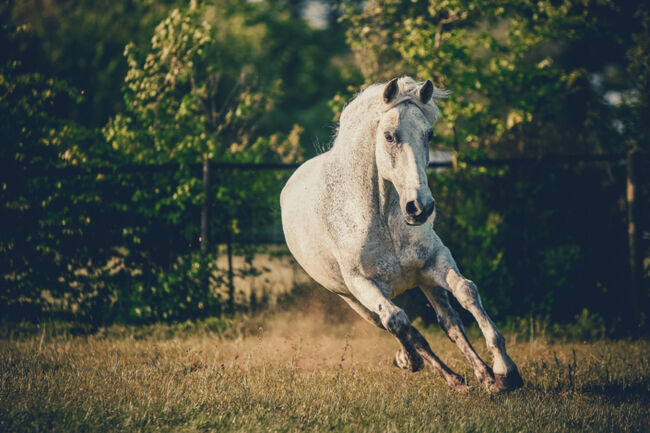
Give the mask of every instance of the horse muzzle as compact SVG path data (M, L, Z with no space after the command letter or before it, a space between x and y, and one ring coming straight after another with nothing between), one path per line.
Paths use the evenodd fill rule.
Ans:
M413 200L406 203L405 210L405 218L407 224L415 226L420 225L427 221L429 217L433 212L435 208L435 201L430 197L425 203L421 203L419 199Z

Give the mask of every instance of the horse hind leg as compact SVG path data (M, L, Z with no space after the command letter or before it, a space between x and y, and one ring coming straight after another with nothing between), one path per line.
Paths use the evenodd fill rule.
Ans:
M457 345L472 367L479 382L485 386L488 390L495 390L495 379L491 368L485 364L485 363L476 352L467 338L459 314L451 307L446 291L439 287L422 287L421 289L429 301L436 312L439 324L451 341Z
M406 354L414 353L430 364L447 383L453 389L460 392L466 392L471 388L464 384L464 379L450 369L434 354L426 340L417 329L412 326L404 311L395 305L374 282L362 277L345 279L348 286L358 302L369 311L378 317L383 328L396 338L404 348ZM401 364L409 366L405 363Z
M416 351L410 350L400 342L400 347L397 351L393 360L393 364L399 368L413 372L417 372L424 368L424 362L421 356ZM378 315L371 312L358 301L354 298L350 298L346 296L340 295L343 300L356 312L364 319L368 322L382 329L385 329Z

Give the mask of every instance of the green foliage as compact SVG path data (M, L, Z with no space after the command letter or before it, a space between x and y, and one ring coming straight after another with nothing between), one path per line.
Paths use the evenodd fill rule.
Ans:
M581 313L575 316L575 323L568 326L568 333L570 337L584 341L594 340L600 338L604 338L607 333L607 329L604 321L602 317L596 313L592 313L586 308L581 311Z
M130 68L126 76L127 92L125 96L128 116L118 115L106 128L107 139L116 150L132 157L135 161L162 163L176 160L182 164L198 162L204 159L222 160L231 155L237 157L252 147L248 145L254 138L250 132L250 121L262 112L271 108L273 88L266 93L253 90L251 65L246 62L254 41L247 40L245 33L217 31L203 18L209 9L197 8L181 11L176 9L155 28L150 50L144 55L139 55L133 44L127 45L125 53ZM221 21L232 21L236 18L215 10Z
M454 92L444 106L444 117L438 128L440 143L470 156L564 153L582 153L624 150L624 141L612 122L614 118L622 119L615 106L605 103L604 96L610 91L632 91L643 95L643 87L630 82L625 71L627 62L623 53L641 51L645 40L642 33L633 38L631 29L640 29L644 15L627 2L542 1L533 3L520 1L482 2L459 0L440 2L405 2L390 0L364 2L362 7L347 7L343 19L347 24L348 41L368 83L406 73L424 79L432 79L440 87L447 87Z
M70 271L61 266L57 259L67 247L69 240L77 235L77 229L88 225L88 215L71 215L67 212L70 206L94 200L94 195L78 195L72 203L67 201L70 191L64 189L62 181L50 182L33 178L35 173L64 166L79 166L94 158L97 152L91 145L96 137L95 133L61 116L62 111L81 102L82 97L79 91L65 82L33 69L32 65L23 62L14 48L30 42L32 35L27 28L2 23L0 30L0 45L9 48L0 55L0 134L3 138L0 154L1 187L0 192L0 218L9 230L3 230L0 236L0 249L4 283L0 298L0 304L4 307L11 301L19 303L26 299L41 301L42 291L55 291L61 284L56 277L62 274L52 271L57 268L64 274L71 275ZM46 284L39 288L31 284L32 278ZM73 253L73 262L80 258ZM47 218L40 218L45 213L49 214ZM40 194L35 193L34 189L40 189ZM75 296L80 293L74 289ZM61 207L62 201L68 202Z
M266 60L263 46L269 35L267 25L259 21L259 15L272 14L266 7L224 1L173 11L156 27L148 50L129 43L125 51L129 67L124 94L126 110L112 118L104 129L104 141L95 130L88 130L67 119L83 102L82 93L63 81L31 70L20 59L38 57L25 54L25 47L39 46L19 41L38 39L34 32L3 26L3 46L22 47L2 54L2 129L8 145L2 148L4 173L9 175L2 181L3 219L17 228L3 234L0 246L6 271L2 274L10 289L0 293L0 307L13 318L47 312L64 313L89 322L177 320L219 313L221 304L213 289L223 284L225 270L214 268L218 243L250 241L258 231L241 231L240 227L263 227L277 217L276 200L284 176L276 172L259 173L232 171L212 173L212 186L207 192L210 205L211 250L198 254L199 210L206 197L201 184L201 174L192 164L205 160L258 162L299 160L301 127L262 134L255 129L280 95L280 60L264 75L254 74ZM73 166L117 167L127 164L159 164L180 163L178 171L124 174L68 175L63 171L42 171ZM279 27L287 20L280 11L274 12ZM47 176L57 176L53 183Z
M22 61L19 55L12 47L18 46L30 40L32 35L26 28L3 23L0 29L0 45L9 48L0 55L0 133L3 138L3 145L0 152L3 169L24 169L29 166L49 167L69 164L76 165L87 161L83 141L89 134L85 129L67 120L59 114L63 109L80 103L84 99L79 91L65 82L33 69ZM76 141L75 145L69 144Z
M43 2L36 0L8 0L0 8L1 19L29 28L31 39L13 47L24 61L41 72L66 82L83 92L85 97L79 104L67 106L59 112L61 116L88 127L96 128L104 125L108 118L123 108L121 89L127 66L121 55L126 44L132 40L139 48L150 42L153 29L161 21L171 8L185 4L185 0L114 0L110 1L80 0L72 2L57 0Z
M640 27L632 36L632 43L626 53L626 57L629 63L627 69L634 91L625 93L624 98L626 102L621 108L621 116L624 120L626 131L634 131L633 143L645 151L650 151L650 124L647 120L650 116L650 11L647 6L640 4L635 13L635 18L640 22Z
M580 313L575 315L572 321L565 323L553 323L548 316L510 317L501 324L500 331L506 334L515 335L523 340L532 342L537 341L551 342L566 341L578 342L597 341L616 336L619 331L616 326L606 325L604 318L597 313L591 312L585 308ZM480 329L474 328L469 332L479 337Z
M172 12L155 29L150 49L142 54L130 44L124 51L130 68L126 76L126 113L116 116L105 128L106 139L128 162L162 164L174 161L182 166L161 192L160 183L154 194L141 189L132 198L135 208L146 218L162 220L166 225L183 227L178 243L192 243L197 237L199 230L196 210L206 198L200 178L187 167L202 161L256 162L299 158L299 128L295 127L289 134L275 133L270 136L261 136L255 131L261 117L270 110L279 94L279 78L269 74L261 78L255 74L260 60L260 46L266 34L264 25L248 19L248 7L235 2L219 2ZM154 264L152 278L140 285L136 294L121 295L139 319L181 319L218 311L219 300L215 298L213 287L224 284L223 270L210 269L216 261L216 242L206 252L186 254L171 262ZM242 223L248 227L267 224L274 216L276 193L271 185L281 185L277 172L255 173L235 170L227 173L212 173L214 188L207 190L212 241L238 242ZM145 227L150 237L157 227Z
M602 314L612 320L624 309L626 300L619 294L627 272L627 260L624 228L620 223L619 209L611 207L603 208L602 204L618 200L624 174L620 171L608 172L617 182L607 178L599 166L580 168L578 181L574 170L551 166L533 165L505 170L477 170L468 168L453 172L432 173L429 180L436 201L443 204L437 207L436 230L455 256L462 272L478 284L485 305L491 315L500 320L524 314L549 317L554 321L570 322L584 307ZM602 226L616 229L602 230Z

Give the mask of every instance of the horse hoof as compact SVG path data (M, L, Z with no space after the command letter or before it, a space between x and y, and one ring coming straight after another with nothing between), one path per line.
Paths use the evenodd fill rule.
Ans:
M446 378L447 382L451 389L459 393L467 393L472 390L471 386L465 384L464 378L458 375L454 374L451 376Z
M495 391L496 387L496 381L494 377L492 376L488 376L484 377L478 378L479 383L487 390L490 391Z
M518 371L516 369L508 375L503 375L495 374L495 379L494 390L497 392L507 392L515 390L523 386L523 381Z
M412 355L414 356L409 357L405 350L401 347L396 353L393 362L393 364L399 368L412 372L418 372L424 368L424 360L417 354Z
M485 365L485 371L476 371L476 377L478 381L486 390L491 391L495 390L495 378L491 368Z
M459 393L464 394L469 393L472 389L472 387L468 385L462 384L456 384L458 385L453 385L451 388L455 391Z

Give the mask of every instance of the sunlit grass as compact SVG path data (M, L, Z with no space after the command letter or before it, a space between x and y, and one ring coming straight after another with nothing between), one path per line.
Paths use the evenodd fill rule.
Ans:
M307 313L284 313L240 320L215 328L207 325L155 326L144 328L112 327L90 335L73 336L70 332L51 332L51 328L29 335L6 336L0 343L0 431L355 431L380 432L385 431L534 432L557 431L648 431L650 396L650 350L647 341L599 341L591 343L550 343L543 339L520 339L509 347L526 383L523 389L504 395L491 395L480 389L457 349L440 332L425 332L433 348L453 369L466 376L475 389L467 395L454 394L429 368L415 375L398 370L390 364L397 345L391 337L363 322L344 320L314 310ZM485 355L484 344L475 338L475 346Z

